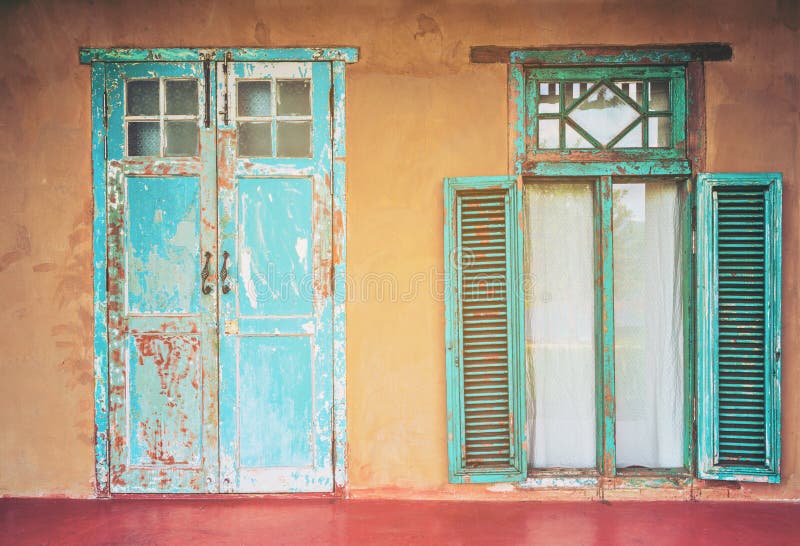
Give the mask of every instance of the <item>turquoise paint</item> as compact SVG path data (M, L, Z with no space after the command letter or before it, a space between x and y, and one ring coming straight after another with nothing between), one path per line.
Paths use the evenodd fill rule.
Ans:
M87 64L93 62L160 62L201 61L208 58L214 61L223 61L227 58L234 61L264 62L293 61L338 61L348 63L358 62L359 48L343 47L341 48L285 48L273 49L251 48L158 48L148 49L126 48L81 48L79 52L80 63Z
M523 480L527 472L524 430L525 417L524 390L524 332L522 268L522 205L516 179L511 177L445 178L445 280L447 405L449 478L452 483L481 483ZM502 269L502 284L507 294L505 309L508 316L506 338L508 397L508 428L498 430L498 438L509 445L509 457L484 466L474 467L467 466L466 453L464 392L464 322L462 313L463 295L461 289L464 270L459 264L470 258L462 255L462 199L466 196L500 199L504 202L503 224L505 228L506 259ZM489 330L487 318L478 329Z
M105 64L93 64L91 68L92 160L93 212L93 309L94 332L93 337L94 356L95 442L95 491L98 497L109 496L108 393L108 335L106 318L107 314L106 259L106 209L105 178L106 174L105 149L106 142L105 121Z
M216 350L215 345L216 315L215 293L201 296L199 278L204 252L215 253L213 226L215 182L213 170L214 129L198 125L201 156L184 158L130 157L125 156L125 79L150 78L203 77L200 63L106 64L106 90L108 102L106 216L107 260L110 472L111 492L201 492L217 490ZM204 90L201 84L197 112L203 112Z
M312 181L306 178L288 179L243 178L239 181L237 266L240 282L236 293L240 317L263 315L309 315L313 312L312 299L313 286L312 271L312 208L313 204Z
M229 252L228 270L231 293L219 295L220 469L221 492L292 492L333 490L333 354L332 249L331 114L330 109L331 67L329 63L231 63L227 67L227 82L223 67L218 69L217 96L228 94L230 110L228 122L218 117L219 221L219 252ZM312 157L303 159L274 157L238 159L236 140L236 79L279 79L296 78L311 79ZM292 355L278 350L279 357L293 360L290 367L307 374L312 383L302 381L282 391L287 400L279 407L271 407L246 418L242 413L259 405L253 398L270 386L242 387L252 377L269 377L271 381L281 381L272 374L290 373L254 348L256 339L265 347L287 347L301 338L312 349ZM258 426L259 418L264 423L285 420L296 424L282 429L283 438L246 430L243 425ZM300 444L291 429L296 427L307 442ZM311 412L294 412L313 402ZM286 287L271 287L270 277ZM248 461L241 459L243 453L250 453ZM256 452L272 454L255 458Z
M202 465L202 441L195 440L202 437L202 395L195 386L202 382L200 346L202 342L199 335L159 335L135 335L127 337L127 368L130 388L129 397L129 423L128 438L130 465Z
M313 396L312 371L312 338L308 336L245 336L239 340L239 407L240 423L239 462L242 467L258 468L277 467L294 467L299 468L313 465L313 447L310 442L315 433L312 427Z
M126 181L127 227L127 241L126 262L129 268L127 291L128 310L132 313L143 314L199 313L201 293L197 288L200 283L200 270L195 266L200 260L199 177L128 177Z
M346 273L346 184L346 151L345 98L346 94L345 63L341 61L332 62L333 122L333 219L334 291L333 326L334 426L334 482L336 491L344 489L347 483L347 469L346 388L346 326L345 305L347 292Z
M107 268L111 286L121 287L121 245L124 241L124 187L126 177L152 176L156 171L159 175L200 177L203 226L215 226L216 207L207 205L216 197L216 161L203 158L142 158L127 161L124 157L124 135L112 125L121 123L122 77L176 77L199 74L197 63L128 63L117 65L104 62L92 62L93 182L94 191L95 311L96 489L99 496L108 495L112 476L115 492L181 492L233 490L233 483L218 485L216 450L206 448L216 445L218 399L214 398L217 371L213 359L204 359L203 447L203 463L208 471L206 477L164 468L157 485L145 471L127 472L119 457L125 452L111 454L109 450L109 428L116 434L127 435L124 422L113 423L108 416L110 375L112 391L125 377L118 368L108 369L109 354L124 353L125 341L120 335L124 328L142 332L154 332L165 327L164 316L137 316L132 324L117 313L106 314L106 308L119 309L125 304L119 293L110 295L106 288ZM333 210L336 217L333 245L335 249L335 332L321 327L319 339L335 337L334 378L324 372L315 377L317 389L324 389L333 381L335 410L334 427L336 431L334 452L337 490L346 486L345 315L345 260L346 254L344 110L344 63L357 60L357 50L345 48L339 51L325 50L321 55L343 55L344 60L332 62L334 83L330 102L333 106L333 127L336 158L333 162ZM221 61L227 50L196 50L174 49L148 53L144 50L87 50L82 52L82 61L141 60L157 57L159 61L201 59L204 55ZM291 168L286 160L281 166L263 165L261 175L272 176L284 169L308 176L330 164L331 158L324 153L312 161L300 160L304 165ZM326 473L304 473L294 470L289 478L298 484L286 483L284 490L316 490L329 479ZM106 134L104 109L107 70L112 72L107 85L109 102L115 99L117 106L109 109L113 134ZM201 131L200 148L205 152L217 149L212 131ZM202 248L216 250L213 229L201 229ZM205 99L211 102L210 111L217 112L216 93L207 98L201 84L199 109L202 117ZM298 54L296 50L271 50L272 59L289 59ZM209 282L217 295L216 274L219 264L214 253ZM170 316L166 328L173 334L183 328L177 317ZM111 394L111 406L118 412L125 409L119 394ZM234 60L239 55L259 56L259 50L233 50ZM202 320L217 324L217 314L204 309ZM317 466L324 467L325 449L316 449ZM281 328L301 328L301 321L287 319ZM325 131L318 131L314 146L325 145ZM259 326L243 321L243 331L258 332ZM325 93L315 99L315 109L325 108ZM327 71L328 63L315 63L314 73ZM211 71L211 89L217 89L217 71ZM319 409L318 422L329 409L323 404ZM320 436L330 446L332 430ZM112 250L111 258L106 260L106 247ZM110 164L106 162L105 148L109 149ZM207 347L217 352L214 340ZM310 50L312 56L320 56L319 50ZM330 312L322 305L322 315ZM207 332L200 332L205 342Z
M781 278L781 242L782 220L781 208L782 178L779 173L703 173L698 176L697 213L697 338L697 404L698 408L697 439L698 476L710 479L780 483L780 450ZM753 465L736 465L720 462L718 389L719 379L718 272L718 230L715 191L732 189L762 189L764 193L764 248L765 288L763 308L759 308L764 314L764 375L765 464Z

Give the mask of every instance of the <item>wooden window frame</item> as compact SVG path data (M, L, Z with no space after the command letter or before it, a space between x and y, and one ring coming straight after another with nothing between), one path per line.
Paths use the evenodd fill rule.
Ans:
M617 476L635 478L668 478L671 482L694 475L694 440L693 413L695 372L694 365L694 322L692 228L693 209L692 182L688 174L663 176L573 176L568 165L561 171L548 176L523 176L524 184L549 183L569 183L574 180L593 184L594 210L594 272L595 285L594 306L595 344L596 464L596 469L560 469L550 468L529 470L528 477L532 484L545 477L590 478L613 478ZM680 221L682 239L680 244L683 329L683 405L683 466L671 468L630 468L618 469L616 465L616 412L614 338L614 276L613 259L612 206L613 195L612 186L613 182L644 183L655 179L656 183L671 181L682 186L685 201L681 205L683 211ZM613 167L604 163L603 168Z
M595 303L596 341L597 466L595 471L542 469L530 472L525 484L531 487L556 481L563 484L573 480L614 480L620 482L644 480L655 486L681 484L695 475L696 428L694 422L695 405L693 244L694 190L693 174L703 170L705 157L704 67L705 49L700 47L700 53L689 48L611 48L530 49L494 52L508 60L509 172L522 176L526 183L556 178L585 178L595 182L595 236L600 255L595 257L597 278ZM614 396L613 255L611 232L612 181L618 177L629 179L674 178L684 181L685 213L683 220L682 264L684 351L684 447L683 468L616 469L615 397ZM578 74L585 74L588 79L606 79L627 77L669 79L673 117L673 148L622 150L559 150L537 151L532 145L535 132L530 123L535 122L530 85L538 78L573 78ZM473 59L486 49L473 48Z

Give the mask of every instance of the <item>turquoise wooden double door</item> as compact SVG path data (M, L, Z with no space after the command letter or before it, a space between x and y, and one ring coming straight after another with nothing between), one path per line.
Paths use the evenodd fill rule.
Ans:
M330 109L331 63L157 62L109 64L106 73L110 476L111 492L292 492L333 490L332 425L331 113Z

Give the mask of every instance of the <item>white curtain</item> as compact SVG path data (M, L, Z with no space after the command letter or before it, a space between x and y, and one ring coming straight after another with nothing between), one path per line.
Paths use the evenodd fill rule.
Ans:
M683 319L681 271L681 216L682 200L677 183L650 183L644 184L615 184L613 205L614 301L616 424L617 467L638 466L656 468L683 467L684 416L683 411Z
M527 422L529 454L529 466L539 468L569 467L574 468L595 468L596 453L595 384L594 251L593 189L591 184L562 183L546 184L527 184L525 193L526 289Z

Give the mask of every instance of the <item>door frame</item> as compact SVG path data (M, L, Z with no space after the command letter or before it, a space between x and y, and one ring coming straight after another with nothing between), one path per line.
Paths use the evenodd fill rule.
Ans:
M265 61L269 62L292 61L330 62L332 74L331 108L332 124L332 234L334 278L333 307L333 435L334 495L346 495L347 482L346 385L346 336L345 311L346 289L346 219L345 64L358 62L359 52L358 48L281 48L271 49L249 48L170 48L148 49L114 48L81 48L79 52L80 64L91 64L91 82L93 222L93 363L95 411L95 491L96 497L110 497L109 400L109 347L107 303L107 225L106 193L107 132L106 62L168 62Z

